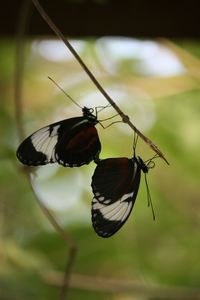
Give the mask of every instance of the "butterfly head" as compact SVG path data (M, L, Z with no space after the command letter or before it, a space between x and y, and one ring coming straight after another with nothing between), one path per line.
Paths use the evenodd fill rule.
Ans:
M149 168L147 163L146 165L145 163L142 159L142 158L138 156L137 161L139 165L144 173L148 173Z
M92 108L83 107L82 110L84 118L85 117L94 124L97 124L98 123L97 116L94 115L93 112L94 114L94 109Z
M141 157L138 156L137 161L141 168L144 173L148 173L149 169L151 169L155 167L155 162L151 159L147 160L149 161L144 162Z

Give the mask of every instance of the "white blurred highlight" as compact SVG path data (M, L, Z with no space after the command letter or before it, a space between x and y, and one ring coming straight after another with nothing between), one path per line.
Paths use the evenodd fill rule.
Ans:
M160 44L156 42L147 40L143 41L131 38L126 38L122 37L116 38L107 37L98 39L96 45L96 50L100 60L103 66L108 73L115 74L120 72L120 64L124 61L129 60L129 67L128 71L134 72L144 76L158 76L162 77L179 75L185 73L185 69L180 61L172 51Z
M39 40L32 42L32 49L34 53L38 54L45 59L51 61L55 62L59 62L73 60L74 58L62 41L58 40L44 40L38 41ZM79 54L83 49L84 47L86 42L82 40L70 40L70 42Z

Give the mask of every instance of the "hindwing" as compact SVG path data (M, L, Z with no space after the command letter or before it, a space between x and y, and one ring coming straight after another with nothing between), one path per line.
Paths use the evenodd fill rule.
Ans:
M105 237L109 237L119 230L129 217L135 202L139 187L141 174L141 168L136 158L131 159L125 158L110 158L108 159L102 160L98 163L92 178L92 187L94 195L92 203L92 221L94 229L98 235Z

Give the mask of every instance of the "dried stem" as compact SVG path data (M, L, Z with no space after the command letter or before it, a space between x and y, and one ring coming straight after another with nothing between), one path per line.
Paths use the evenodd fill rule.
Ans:
M21 7L20 12L18 18L17 27L16 38L15 59L16 64L14 82L14 97L15 113L15 117L17 129L17 132L20 140L21 140L25 137L24 130L22 116L22 97L23 81L24 61L24 47L23 49L24 39L23 39L25 32L26 28L31 6L30 7L31 2L29 1L23 1Z
M60 294L60 299L63 300L67 298L67 296L69 289L70 278L77 251L77 246L75 242L67 232L61 227L52 214L40 199L39 192L38 194L37 188L34 184L34 181L32 177L28 171L27 176L33 192L36 197L36 199L41 209L50 222L54 228L66 242L69 246L69 252L67 260L63 278L62 277L62 282Z
M76 274L72 273L70 287L74 289L91 291L96 292L125 295L131 295L130 299L137 298L137 296L145 299L170 300L200 300L200 289L191 287L179 286L167 286L148 284L141 283L133 280L101 277L95 276L91 276L83 274ZM49 270L41 273L43 280L47 283L54 286L60 286L62 281L62 274L54 271ZM123 297L126 298L126 296Z
M87 74L98 89L117 112L121 117L123 122L127 124L139 135L141 139L149 145L155 153L156 152L169 166L169 163L162 152L159 149L153 142L136 128L130 120L128 116L123 113L122 111L113 100L107 93L100 84L92 73L88 68L81 58L77 53L68 40L62 33L47 14L43 8L40 4L38 0L32 0L33 3L42 17L49 26L54 32L63 42L82 67Z
M16 37L16 54L15 58L16 62L15 74L14 83L15 84L14 93L15 117L18 135L20 140L24 139L24 134L23 117L22 119L23 111L23 103L22 98L23 82L24 60L24 36L25 32L30 11L30 1L24 0L21 7L20 12ZM45 205L41 202L39 194L34 184L33 179L30 174L30 169L24 168L26 176L37 201L42 211L54 228L60 235L63 239L69 246L69 252L66 265L63 279L63 283L61 287L60 299L62 300L65 299L69 288L69 281L77 250L75 242L68 233L66 233L56 220L55 218Z

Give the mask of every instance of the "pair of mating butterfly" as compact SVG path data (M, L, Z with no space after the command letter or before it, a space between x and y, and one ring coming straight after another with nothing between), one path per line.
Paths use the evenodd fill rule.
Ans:
M83 116L67 119L51 124L36 131L22 142L17 151L17 157L23 164L31 166L38 166L56 162L66 167L78 167L85 164L89 164L93 159L97 166L92 178L92 188L94 195L92 203L92 221L94 229L99 236L105 237L109 237L119 230L129 217L135 202L140 183L141 171L145 172L145 180L150 164L145 164L141 158L134 155L131 159L124 157L117 158L99 159L99 155L101 150L101 145L95 125L99 122L97 118L93 113L93 109L82 108ZM148 200L151 200L149 195Z

